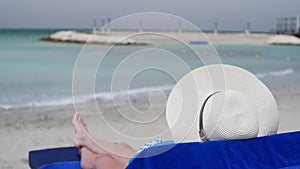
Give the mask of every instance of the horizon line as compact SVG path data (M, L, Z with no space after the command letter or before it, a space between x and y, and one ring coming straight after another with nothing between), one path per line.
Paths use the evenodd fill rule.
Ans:
M78 28L74 27L47 27L49 28L43 27L3 27L1 28L0 26L0 30L82 30L86 31L90 30L92 31L93 29L89 27L90 28L86 28L80 27L82 28L76 27ZM218 29L218 33L235 32L241 32L239 33L245 32L245 30L227 29ZM272 33L272 29L268 30L270 31L256 30L250 30L250 32L255 33ZM113 30L118 31L138 31L138 29L112 29L113 32ZM202 32L214 32L214 29L203 29ZM155 29L143 29L146 30L154 30L167 31L169 30ZM190 31L188 30L182 30L188 32ZM175 29L171 31L172 33Z

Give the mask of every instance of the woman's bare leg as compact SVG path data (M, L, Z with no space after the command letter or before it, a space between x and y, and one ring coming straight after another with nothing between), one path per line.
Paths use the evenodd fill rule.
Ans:
M104 169L108 168L117 169L123 169L128 165L123 163L122 163L109 155L105 154L96 154L92 152L88 149L84 147L82 147L81 150L81 167L84 169Z
M126 166L128 164L128 160L136 153L136 150L135 150L125 143L119 143L115 144L107 142L100 140L96 140L89 135L86 129L86 127L82 120L81 116L77 113L76 113L73 118L72 122L76 132L74 140L74 145L79 148L85 147L93 153L101 156L101 157L105 156L109 156L119 161Z
M105 156L98 156L98 157L95 162L95 168L98 169L123 169L128 165L126 164L125 164L108 155L103 155Z

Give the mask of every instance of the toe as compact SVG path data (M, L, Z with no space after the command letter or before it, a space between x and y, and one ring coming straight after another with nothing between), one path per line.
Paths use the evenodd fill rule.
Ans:
M78 130L82 128L81 125L80 121L78 120L79 116L80 118L79 113L75 113L77 114L74 114L72 121L73 127L74 125L75 130Z
M76 112L73 116L72 122L73 124L76 123L78 117L78 113Z

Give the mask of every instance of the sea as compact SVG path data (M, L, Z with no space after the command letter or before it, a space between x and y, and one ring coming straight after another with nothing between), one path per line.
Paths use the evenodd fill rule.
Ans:
M87 102L94 98L105 101L110 100L114 97L122 98L129 94L134 97L146 97L152 92L158 90L168 93L176 83L186 72L185 68L181 68L182 65L168 59L173 58L178 58L191 70L204 65L190 48L185 45L179 44L169 44L149 46L148 45L128 46L119 46L97 45L85 46L81 44L61 43L57 43L42 41L39 39L44 38L59 30L35 29L2 29L0 32L0 112L9 112L15 110L42 108L63 108L67 106L72 106L74 99L74 86L79 89L81 85L92 86L94 90L80 90L76 95L78 102ZM214 55L218 55L219 60L209 60L209 63L218 63L218 62L240 66L252 72L268 86L300 85L300 46L294 46L242 45L213 45L215 51ZM205 51L204 45L190 45L201 54L204 59L210 57ZM74 85L74 81L79 75L82 80L78 83ZM90 53L96 57L88 58ZM79 67L81 72L76 74ZM101 58L96 56L101 54Z

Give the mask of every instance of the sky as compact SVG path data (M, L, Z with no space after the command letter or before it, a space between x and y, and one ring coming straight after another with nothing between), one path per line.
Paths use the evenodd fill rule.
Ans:
M275 27L276 18L283 17L287 17L300 15L300 0L153 0L149 1L141 0L0 0L0 28L92 28L93 19L98 20L98 24L105 18L110 18L113 20L123 16L139 12L160 12L173 14L186 19L194 24L203 30L212 30L216 21L220 30L245 30L247 21L251 23L251 30L260 31L268 31Z

